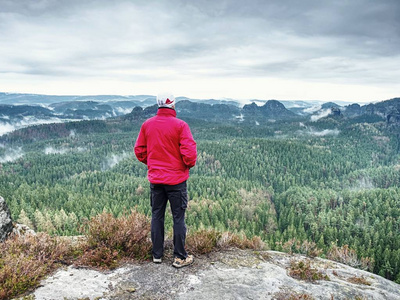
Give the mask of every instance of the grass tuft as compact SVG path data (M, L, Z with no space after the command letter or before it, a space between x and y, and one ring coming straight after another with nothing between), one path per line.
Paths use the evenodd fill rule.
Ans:
M311 263L310 260L304 260L297 262L292 260L289 271L289 275L294 278L313 282L319 280L330 280L329 277L316 269L311 267Z
M296 253L300 253L308 256L313 258L318 256L322 254L323 250L319 248L318 248L316 243L305 240L306 241L301 241L295 238L294 238L282 243L284 242L276 242L277 249L290 254Z
M364 276L358 277L359 276L355 276L348 278L347 281L355 284L358 284L370 286L371 284Z
M116 219L112 214L105 212L93 217L82 226L81 231L86 234L88 247L82 257L80 258L79 263L86 265L102 268L114 268L118 266L118 262L122 257L131 258L140 260L148 258L151 248L151 242L149 237L150 233L150 223L149 218L144 215L132 210L130 214L124 214Z
M189 251L194 254L204 254L225 249L232 247L236 247L242 249L248 249L261 250L265 248L265 245L261 239L257 236L250 239L243 235L243 236L236 234L228 232L221 232L214 229L210 228L208 229L201 229L194 232L188 234L186 244Z
M275 293L273 299L278 300L313 300L314 298L308 294L304 293L298 293L291 291L282 291Z

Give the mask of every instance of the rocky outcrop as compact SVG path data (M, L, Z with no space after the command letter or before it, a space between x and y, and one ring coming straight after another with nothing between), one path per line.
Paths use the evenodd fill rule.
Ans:
M345 107L345 111L344 112L345 116L351 117L355 117L361 115L362 113L361 106L358 104L354 103L354 104L349 105Z
M345 107L343 113L347 117L351 118L361 116L363 115L368 116L373 116L381 118L382 120L386 119L387 123L397 124L396 125L400 124L399 120L400 102L400 98L394 98L392 99L375 103L370 103L366 105L362 106L356 104L352 104Z
M11 213L4 199L0 196L0 242L4 241L7 237L12 231L13 229L13 225L11 215Z
M187 118L192 118L217 121L218 120L233 120L235 115L240 113L239 107L233 105L227 104L209 104L196 102L192 102L187 100L183 100L176 103L176 109L178 117Z
M259 108L257 104L254 102L250 103L252 104L247 104L243 106L243 109L242 109L244 113L250 115L254 115L258 113L259 112Z
M321 109L339 108L340 108L340 105L337 104L333 102L328 102L326 103L325 103L321 105Z
M285 106L280 102L276 100L269 100L262 106L258 106L253 101L251 104L245 105L242 110L243 114L248 117L269 118L269 119L282 120L290 118L295 118L298 116L291 111L285 108Z
M122 120L137 121L141 122L144 120L153 116L157 113L158 107L156 104L154 105L143 108L139 106L134 107L131 112L131 113L118 117Z
M21 237L21 236L32 235L36 235L36 232L32 229L26 225L24 224L22 224L16 223L13 228L12 233L14 235Z
M341 116L341 112L340 108L336 107L333 107L331 108L332 116L337 117Z
M400 299L400 285L373 274L335 262L318 258L314 259L272 251L232 250L214 253L207 256L196 257L194 265L180 269L175 269L171 266L172 260L171 255L164 259L162 264L155 264L148 262L137 264L128 264L112 272L100 272L92 270L69 267L58 272L42 282L41 286L33 294L37 300L52 299L193 299L336 299ZM292 272L299 266L299 262L310 268L303 273L319 272L319 279L311 275L310 280L298 279L299 272Z
M388 113L386 117L387 119L387 123L388 125L393 124L400 125L400 109L394 109Z

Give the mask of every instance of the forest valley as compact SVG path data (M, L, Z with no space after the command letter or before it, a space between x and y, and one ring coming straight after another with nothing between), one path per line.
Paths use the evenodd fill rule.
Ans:
M199 118L178 112L178 116L188 123L197 142L198 160L188 181L189 205L187 212L187 223L189 231L201 228L210 228L242 234L248 237L258 236L273 250L311 254L332 258L336 255L350 265L366 269L400 284L400 155L399 126L379 117L362 115L350 119L336 113L314 121L304 117L244 121L234 118L228 120L210 117ZM133 146L142 122L148 117L139 108L127 115L101 120L90 120L53 124L37 125L17 130L0 137L0 194L7 201L14 219L36 230L56 235L76 235L83 221L104 211L117 216L132 208L150 216L149 185L146 176L146 167L134 158ZM166 223L170 231L172 226L171 214L167 214Z

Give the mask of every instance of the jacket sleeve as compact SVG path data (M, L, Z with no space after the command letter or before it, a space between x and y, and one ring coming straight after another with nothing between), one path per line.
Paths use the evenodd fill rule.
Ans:
M134 150L136 156L139 161L147 165L147 144L146 137L145 137L143 125L142 125L137 139L135 143Z
M196 165L197 154L196 143L194 140L189 127L185 122L184 124L181 131L180 140L180 152L182 156L184 162L187 167L191 168Z

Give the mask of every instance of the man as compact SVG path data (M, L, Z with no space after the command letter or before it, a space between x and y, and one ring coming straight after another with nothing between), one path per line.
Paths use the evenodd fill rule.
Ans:
M145 121L142 126L135 144L134 149L137 159L148 166L148 179L150 183L152 212L151 231L153 262L161 264L164 250L164 224L166 205L169 199L173 218L174 267L178 268L193 264L193 256L186 253L185 246L186 235L185 214L188 198L186 181L189 177L189 169L195 165L197 156L196 143L193 138L188 124L176 117L175 104L175 98L171 95L158 95L157 102L159 107L157 115Z

